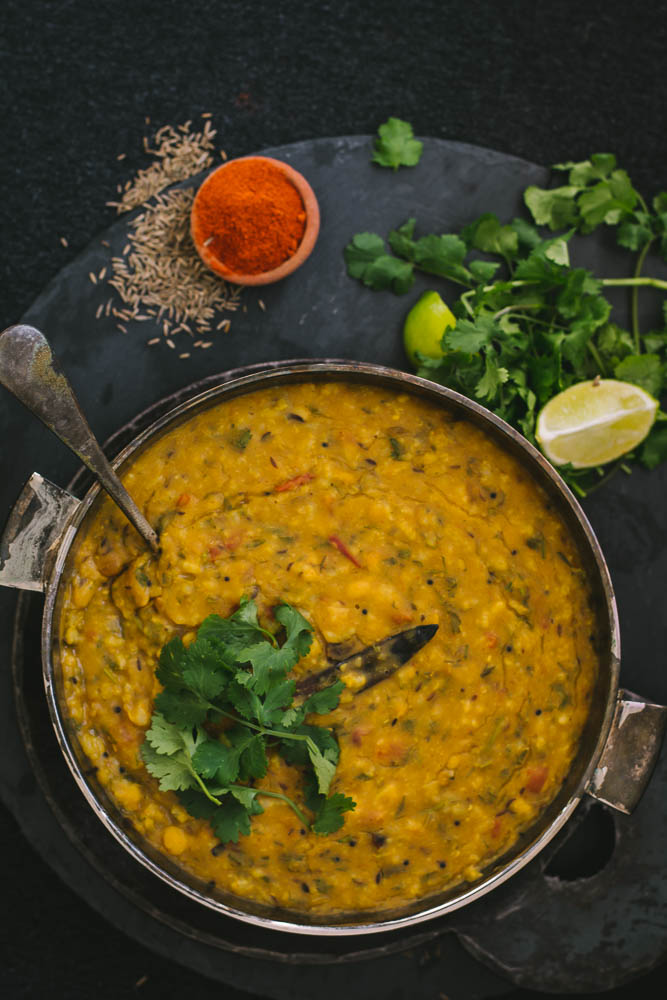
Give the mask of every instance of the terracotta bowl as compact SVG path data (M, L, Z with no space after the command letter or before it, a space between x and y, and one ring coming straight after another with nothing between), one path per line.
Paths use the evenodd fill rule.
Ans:
M307 258L313 250L320 228L320 215L319 206L313 190L304 176L288 164L270 157L258 156L251 156L228 161L212 172L203 182L197 192L192 206L190 224L192 239L199 255L208 268L227 281L241 285L263 285L275 282L293 273ZM245 274L232 271L204 244L209 232L204 232L199 215L200 207L207 188L211 183L213 178L233 164L242 160L264 161L278 168L294 186L300 195L303 202L306 219L303 237L295 253L277 267L261 273Z

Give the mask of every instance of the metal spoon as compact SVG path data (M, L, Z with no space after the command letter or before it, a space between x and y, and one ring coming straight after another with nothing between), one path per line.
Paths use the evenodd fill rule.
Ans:
M0 382L11 392L76 454L124 513L153 551L157 551L159 547L158 537L111 467L93 434L82 412L66 377L59 369L46 338L38 329L25 325L14 325L0 333Z

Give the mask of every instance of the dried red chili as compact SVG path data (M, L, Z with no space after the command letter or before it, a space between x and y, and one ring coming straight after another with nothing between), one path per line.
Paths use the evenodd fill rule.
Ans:
M339 552L359 568L361 568L361 564L345 544L338 536L331 535L328 540L330 544L337 548Z
M306 212L299 192L278 166L264 159L249 158L232 162L210 176L198 194L197 209L197 237L231 272L239 274L259 274L278 267L296 252L305 232Z

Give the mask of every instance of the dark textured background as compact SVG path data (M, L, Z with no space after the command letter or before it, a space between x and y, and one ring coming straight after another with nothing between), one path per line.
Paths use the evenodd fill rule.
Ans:
M416 133L482 145L545 164L584 157L594 151L614 151L639 188L648 196L667 185L664 57L667 34L662 3L483 2L349 2L306 4L297 1L119 2L4 0L0 11L1 207L3 278L0 288L0 321L3 327L19 318L49 280L115 218L105 203L136 169L147 164L140 151L147 115L155 127L212 112L219 143L233 156L275 145L321 136L371 133L391 114L410 120ZM0 810L0 837L5 861L2 885L3 929L0 947L0 995L12 998L175 998L187 991L202 998L243 996L153 955L110 926L64 886L30 847L9 813ZM659 969L615 996L664 997L667 978ZM509 997L537 996L512 990ZM5 445L2 462L11 461Z

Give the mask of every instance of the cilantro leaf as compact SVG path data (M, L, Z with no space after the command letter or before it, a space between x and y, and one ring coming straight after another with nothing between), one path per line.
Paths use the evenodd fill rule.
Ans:
M316 692L306 699L303 706L305 714L313 713L322 714L326 714L334 710L338 705L341 693L344 688L344 682L338 680L323 690Z
M616 364L626 356L634 353L635 348L631 334L614 323L608 322L601 329L596 339L596 345L600 355L608 361L611 370Z
M255 720L259 721L262 710L262 705L261 700L256 693L243 684L239 682L238 677L243 677L240 671L237 679L230 683L226 690L226 696L232 708L238 712L240 716L249 721Z
M375 141L372 162L396 170L401 166L413 166L418 163L422 153L423 143L414 139L412 126L408 123L397 118L391 117L378 129L378 137Z
M188 789L177 792L177 796L180 802L187 811L195 818L209 820L216 812L220 808L217 803L206 797L200 790L193 788Z
M625 213L632 211L636 202L636 196L624 171L616 171L609 181L604 181L583 192L578 199L578 207L581 221L579 227L582 232L591 232L599 224L603 222L609 225L614 225L619 223Z
M180 682L182 678L182 668L186 655L186 649L180 637L176 637L167 643L161 650L156 674L157 678L164 687Z
M490 317L480 316L474 322L469 320L459 320L454 328L448 329L445 333L443 340L446 349L471 354L475 353L491 343L498 331L494 322Z
M659 397L664 381L664 367L659 356L655 354L642 354L627 357L616 365L614 373L619 380L636 384L655 397Z
M616 157L612 154L594 154L587 160L554 165L553 170L569 170L569 184L579 187L584 187L590 183L605 179L616 168Z
M286 629L286 640L283 649L287 646L296 655L297 659L309 652L312 642L313 631L312 627L304 617L295 609L286 603L278 605L273 611L277 620Z
M508 381L509 374L507 369L498 365L494 358L487 352L485 356L485 370L484 374L478 383L475 390L478 397L483 400L494 400L501 385Z
M282 672L282 666L276 665L275 650L268 642L263 641L242 649L238 653L239 662L251 664L253 673L248 672L245 677L237 675L237 681L250 688L258 695L265 695L269 687L272 672Z
M270 727L279 722L285 708L290 705L294 695L296 683L294 680L283 679L274 681L267 692L261 707L259 721L265 726Z
M324 835L336 832L344 825L343 813L354 810L356 806L354 800L340 793L336 793L324 799L318 810L311 828L319 835Z
M193 783L193 778L191 766L182 751L169 756L161 754L148 743L144 743L140 751L141 757L149 772L155 777L159 779L159 785L162 791L183 790L191 787Z
M650 216L643 212L635 212L619 225L617 236L617 241L622 247L638 252L650 243L653 238L653 231Z
M312 742L308 742L307 745L308 752L318 784L318 791L325 796L328 792L336 770L336 764L326 756L322 752L317 745Z
M602 284L586 270L581 268L570 270L565 277L562 289L556 298L556 306L561 316L571 320L580 313L583 295L598 295Z
M241 780L246 781L264 777L268 769L268 761L266 753L264 738L258 734L249 739L241 751L240 758L240 769L239 776Z
M366 270L370 264L386 254L386 247L383 239L375 233L363 232L355 235L349 245L345 248L344 255L350 276L363 280Z
M414 261L415 244L414 233L416 222L416 218L410 218L398 228L390 232L388 238L388 242L393 253L409 261Z
M243 428L232 435L230 444L236 449L243 452L252 438L252 431L248 428Z
M193 754L205 738L199 730L193 737L191 729L182 730L169 723L158 713L153 719L153 723L140 750L141 757L150 773L159 779L160 789L165 790L183 790L192 786L196 781L192 761Z
M379 236L371 233L360 233L355 235L343 252L349 275L362 281L366 286L376 290L391 288L398 294L406 293L414 283L413 266L411 262L399 260L387 253L384 242Z
M215 780L225 786L238 778L240 750L234 747L229 748L222 745L219 741L207 739L199 745L192 759L193 766L202 777Z
M196 642L205 641L209 643L215 648L220 659L220 666L234 673L236 672L236 660L241 649L261 639L266 638L265 630L258 625L256 605L253 601L242 600L239 609L228 618L224 619L217 615L209 615L198 629Z
M510 225L517 235L519 251L526 249L529 251L538 245L542 241L538 228L525 219L519 217L511 221Z
M247 811L251 815L261 814L264 810L258 800L258 790L239 786L230 789L231 794Z
M484 284L492 280L500 266L500 263L491 261L473 260L468 265L470 273L475 280Z
M537 225L546 225L552 230L564 229L577 222L578 215L574 196L580 191L577 187L565 186L548 190L541 189L536 186L529 186L524 193L524 201Z
M150 745L160 754L169 755L183 749L183 740L180 731L162 715L157 712L152 715L151 726L147 731L145 738Z
M422 270L458 281L469 284L470 272L462 265L468 251L465 242L457 236L452 234L439 236L431 235L420 238L415 244L414 251L414 261Z
M378 258L366 268L363 279L364 284L377 290L390 289L397 294L404 294L408 292L414 283L413 266L409 263L387 255Z
M221 693L227 682L228 678L219 670L220 662L213 645L204 638L199 638L187 649L182 668L182 679L185 686L192 692L205 700L211 700L215 698Z
M640 449L640 460L644 466L649 469L653 469L663 462L667 460L667 424L663 422L658 423L656 419L652 429Z
M169 722L181 727L190 727L202 724L207 715L210 706L197 695L184 689L175 689L167 688L155 697L155 707Z
M231 842L237 843L240 835L250 835L250 818L248 808L232 795L226 795L223 800L224 805L213 812L210 818L210 822L215 834L223 844Z
M506 258L513 259L518 254L519 240L517 230L510 225L501 225L495 213L485 213L461 231L461 238L466 242L468 246L487 253L498 254Z

